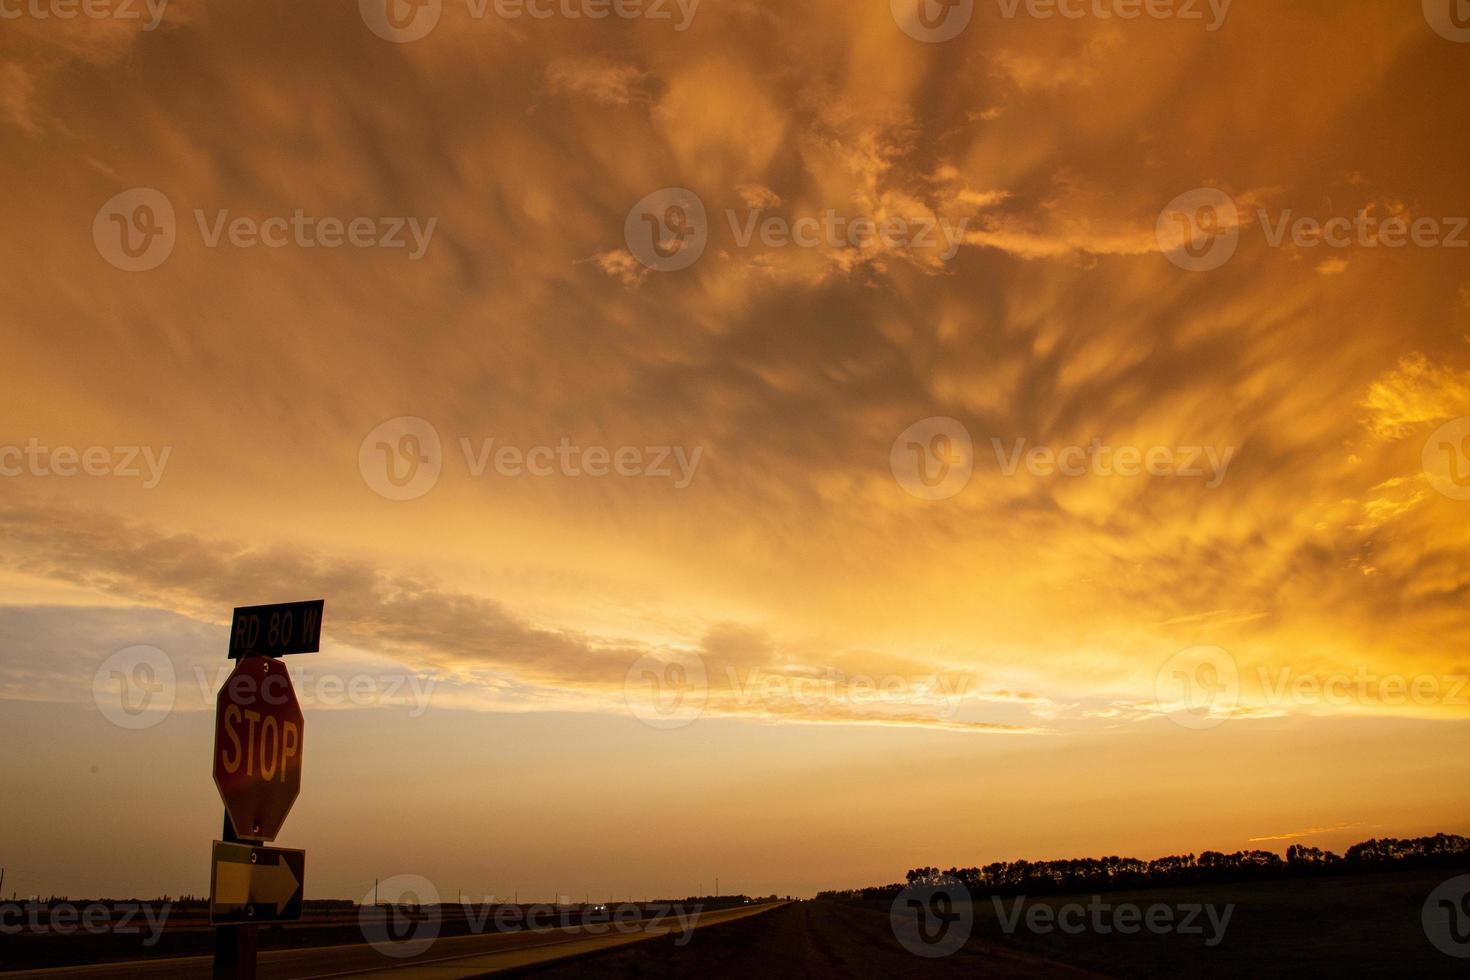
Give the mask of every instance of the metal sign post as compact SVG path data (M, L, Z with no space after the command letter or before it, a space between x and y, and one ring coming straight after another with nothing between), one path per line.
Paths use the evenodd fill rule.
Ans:
M214 755L214 778L225 805L221 840L215 843L211 863L210 916L216 927L214 980L256 980L258 924L300 919L304 889L304 852L260 847L258 842L274 840L299 792L304 741L304 720L287 672L275 657L318 652L324 600L234 609L228 655L237 664L218 697Z

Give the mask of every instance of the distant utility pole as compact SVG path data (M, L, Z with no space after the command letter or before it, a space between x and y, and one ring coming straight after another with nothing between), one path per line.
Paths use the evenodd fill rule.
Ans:
M5 869L2 867L0 867L0 896L3 896L3 884L5 876Z
M376 908L379 904L379 880L375 878L374 895L374 905Z
M719 882L718 876L716 876L715 881L715 897L718 897L720 893Z

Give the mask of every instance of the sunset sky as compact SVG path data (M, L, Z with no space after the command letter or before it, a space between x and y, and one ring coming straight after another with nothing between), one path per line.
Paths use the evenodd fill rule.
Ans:
M1411 0L1236 1L1222 22L1181 18L1039 17L985 0L953 39L922 41L885 0L668 2L671 18L509 18L446 0L426 36L407 42L363 4L170 0L161 21L17 16L0 22L0 171L9 190L0 238L0 319L9 369L0 393L0 644L0 863L20 893L204 892L221 810L208 762L232 606L325 597L323 652L290 660L306 708L305 787L278 844L309 851L308 897L361 897L381 875L427 875L445 895L687 896L698 889L790 894L899 880L908 867L1111 854L1140 856L1470 831L1470 130L1470 44ZM119 725L112 669L131 677L139 646L159 649L173 674L168 714ZM1027 465L1026 451L1153 450L1200 475ZM167 257L136 272L108 237L161 199L172 208ZM679 200L704 251L686 268L664 270L637 232ZM933 233L788 242L758 230L766 217L814 228L829 216ZM362 245L304 247L291 217L367 219ZM505 447L581 450L576 466L497 467ZM39 452L93 447L138 475L92 475ZM911 452L945 448L951 483L916 483ZM683 670L687 698L666 718L648 680ZM1210 708L1173 698L1183 676L1219 690ZM1342 244L1316 240L1300 220L1354 222ZM1190 242L1176 220L1223 199ZM662 459L669 475L617 475L620 449L644 471ZM274 217L280 248L249 238ZM1393 218L1423 232L1393 245Z

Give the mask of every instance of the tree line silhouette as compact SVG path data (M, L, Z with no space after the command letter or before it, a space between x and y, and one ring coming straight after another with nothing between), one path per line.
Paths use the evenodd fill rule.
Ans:
M1441 834L1430 837L1407 839L1375 839L1355 844L1341 855L1315 847L1291 845L1284 856L1263 849L1224 853L1216 851L1146 860L1114 856L1065 860L998 862L979 867L940 869L928 866L907 871L907 886L931 886L960 881L973 896L1067 894L1210 883L1245 882L1326 875L1470 865L1470 838ZM854 890L821 892L818 897L893 899L906 885L893 884Z

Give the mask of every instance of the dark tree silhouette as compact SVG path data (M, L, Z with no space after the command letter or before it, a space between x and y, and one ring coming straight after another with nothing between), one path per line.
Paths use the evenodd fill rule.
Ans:
M908 886L934 886L953 881L963 884L972 896L1036 895L1110 891L1184 884L1269 880L1327 874L1342 874L1470 864L1470 838L1441 834L1429 838L1369 840L1352 846L1342 856L1312 846L1290 845L1285 858L1266 850L1241 851L1228 854L1216 851L1158 858L1150 861L1115 856L1034 862L1024 860L991 863L983 867L951 868L922 867L906 872ZM893 898L905 887L895 884L845 892L822 892L819 897Z

